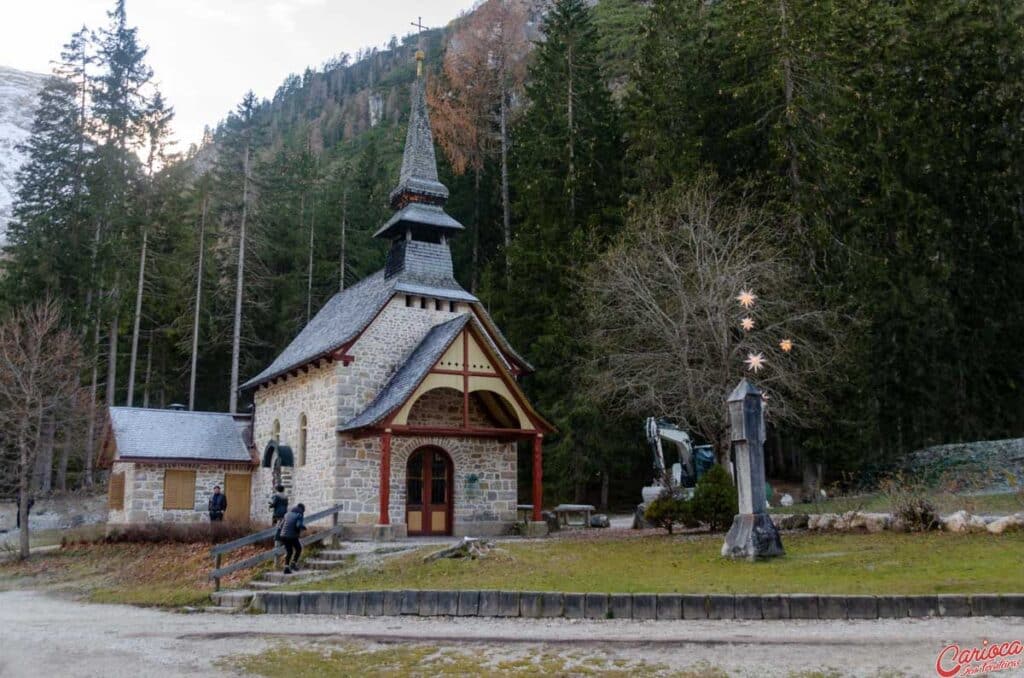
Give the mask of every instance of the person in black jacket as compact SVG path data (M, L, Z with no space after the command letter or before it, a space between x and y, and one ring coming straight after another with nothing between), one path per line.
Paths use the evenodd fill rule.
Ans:
M280 540L286 550L284 573L289 574L298 569L297 565L302 552L302 546L300 540L302 531L306 530L304 523L304 514L305 508L303 504L299 502L282 519L279 530Z
M224 514L227 508L227 503L226 496L220 492L220 486L214 486L212 494L208 502L208 511L211 522L218 522L223 520Z
M272 524L278 524L288 511L288 496L286 495L284 486L279 484L275 488L275 493L270 501L269 506L272 512Z

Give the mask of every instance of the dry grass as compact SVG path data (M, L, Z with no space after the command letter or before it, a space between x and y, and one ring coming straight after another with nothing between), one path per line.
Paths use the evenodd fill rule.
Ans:
M713 667L702 665L685 668L672 668L639 660L629 660L594 651L567 651L543 646L523 648L521 652L481 653L477 647L457 647L426 644L376 645L346 643L342 645L297 648L290 646L283 646L254 655L225 662L228 668L238 668L246 673L273 678L317 678L321 676L356 677L433 676L602 676L610 678L669 676L680 678L725 678L725 673Z
M83 594L95 602L120 603L168 607L207 604L212 587L207 578L212 562L207 543L180 544L122 543L68 544L58 550L22 562L12 561L0 563L0 588L48 588ZM224 586L239 585L259 571L251 570L224 578ZM239 559L255 554L260 549L252 547L236 552Z

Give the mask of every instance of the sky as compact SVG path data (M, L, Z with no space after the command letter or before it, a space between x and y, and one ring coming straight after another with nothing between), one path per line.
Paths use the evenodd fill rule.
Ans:
M383 47L393 34L400 37L416 30L410 25L421 16L424 27L441 27L475 4L470 0L198 0L127 0L128 25L137 26L140 42L149 47L148 62L165 97L175 108L174 134L179 152L200 139L204 125L214 125L239 103L250 88L261 98L269 98L289 73L300 73L308 66L317 67L343 51L354 55L360 47ZM0 0L0 66L48 74L64 43L83 24L93 29L107 25L106 12L113 7L113 0Z

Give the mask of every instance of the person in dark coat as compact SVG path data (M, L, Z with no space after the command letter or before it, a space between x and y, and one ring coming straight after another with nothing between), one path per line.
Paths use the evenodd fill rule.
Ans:
M300 540L302 531L306 530L304 523L304 504L298 503L282 519L279 531L280 539L286 550L284 574L289 574L294 570L298 569L297 565L302 552L302 546Z
M275 488L275 493L270 501L269 506L272 512L272 524L278 524L288 511L288 496L286 495L284 486L279 484Z
M208 502L208 511L211 522L218 522L223 520L224 514L227 508L227 503L226 496L220 492L220 486L214 486L212 494Z

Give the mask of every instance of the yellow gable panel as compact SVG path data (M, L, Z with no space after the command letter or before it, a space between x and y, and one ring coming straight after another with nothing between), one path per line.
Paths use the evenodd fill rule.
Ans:
M470 370L476 372L482 371L487 372L494 372L490 358L484 350L479 345L475 337L465 332L461 335L469 339L468 357Z
M446 369L461 370L463 367L463 343L465 339L465 332L463 331L455 340L435 366L440 369Z

